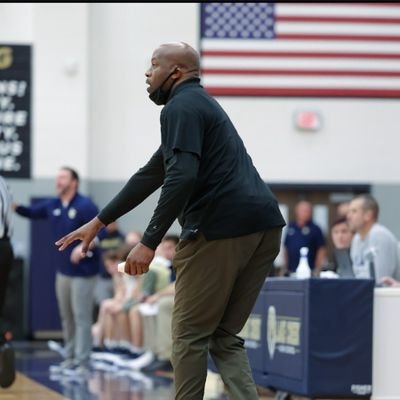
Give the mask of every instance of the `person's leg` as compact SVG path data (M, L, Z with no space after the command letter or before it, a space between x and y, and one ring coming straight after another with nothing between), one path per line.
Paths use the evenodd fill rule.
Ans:
M71 291L71 278L62 274L57 273L56 278L56 294L62 325L64 343L65 353L65 357L66 361L72 362L74 359L75 337L75 326L72 308Z
M93 293L96 281L96 277L82 278L73 277L72 280L72 303L74 318L76 329L75 357L79 365L85 367L89 367L90 355L92 348L92 337L91 332L93 303Z
M6 338L4 337L4 333L0 325L0 387L5 388L11 386L15 380L15 354L14 350L9 343L6 342ZM0 318L2 315L9 275L13 262L13 253L11 244L9 240L4 239L0 241Z
M140 315L141 317L142 325L143 347L145 351L150 351L155 354L157 351L157 336L159 333L159 328L157 325L157 315L143 315L140 311L140 306L139 308Z
M114 312L110 314L109 315L109 323L108 336L108 340L112 343L114 343L116 348L120 348L119 344L120 334L119 327L117 326L118 322L118 318L119 312Z
M13 260L13 254L11 245L8 241L4 240L0 240L0 316L2 315L5 298L7 287L9 274L12 266Z
M109 348L112 341L113 329L114 320L112 315L109 311L104 314L103 322L104 334L104 340L103 340L106 347ZM115 345L117 344L113 343L113 347L117 346Z
M152 336L154 341L153 348L156 356L151 364L142 369L143 372L153 372L159 370L167 372L172 371L171 359L172 347L171 326L172 314L174 302L174 295L168 295L170 296L161 297L158 302L159 309L157 314L151 317L155 319L153 331L154 331ZM147 329L145 324L144 335L145 339L147 337L147 333L150 328L150 325Z
M96 321L92 326L91 331L92 329L92 335L93 345L96 347L100 347L104 345L104 338L105 310L108 304L113 299L107 299L102 301L101 301L99 305L99 310Z
M172 346L171 327L172 315L174 304L174 296L166 296L160 298L159 303L159 311L157 315L157 356L159 360L167 361L171 361Z
M115 335L114 333L115 321L114 315L110 312L107 312L104 317L104 338L103 342L106 349L112 351L116 351L118 348L118 342L114 339Z
M113 279L108 279L98 276L96 282L94 293L94 305L93 320L97 320L99 315L101 304L104 300L109 299L113 297L114 289Z
M265 280L279 251L281 234L281 229L274 229L265 232L261 241L254 254L246 265L240 269L227 306L218 328L212 336L210 342L210 353L233 400L254 400L258 399L249 364L247 354L244 348L244 340L237 335L242 329L247 320Z
M10 271L12 266L13 260L13 253L11 244L8 240L0 240L0 317L2 316L5 299ZM0 345L4 340L4 336L3 338L4 333L0 328Z
M113 310L115 306L120 306L120 302L113 300L107 305L110 306L105 309L103 321L104 333L104 344L107 349L113 351L119 349L119 343L118 338L119 336L118 329L116 329L117 319L117 314Z
M142 303L132 308L133 312L134 336L134 341L135 345L132 345L132 348L141 355L129 363L129 367L134 370L141 370L151 364L155 358L155 338L157 327L155 323L155 315L142 315L141 310ZM142 342L142 346L138 347ZM139 335L141 339L139 340Z
M99 348L101 347L103 343L102 328L99 322L97 322L93 324L91 328L92 336L93 347L95 348Z
M180 242L173 264L176 270L176 286L175 301L172 322L173 348L172 355L172 362L174 369L176 393L176 399L199 400L203 398L204 387L207 371L207 359L209 340L216 330L223 318L238 276L248 264L256 250L260 246L265 232L261 232L232 239L207 241L201 234L197 240ZM245 387L254 385L252 379L244 372L246 365L242 364L238 366L243 374L242 382ZM243 346L238 342L236 352L245 354ZM243 360L243 356L237 358Z
M125 310L121 310L120 312L115 315L115 324L114 328L115 332L115 339L119 344L120 348L128 350L130 347L130 339L131 339L129 322L128 318L128 314Z
M142 318L139 309L139 305L134 305L129 311L129 319L131 339L131 343L133 348L139 350L143 350L143 329Z

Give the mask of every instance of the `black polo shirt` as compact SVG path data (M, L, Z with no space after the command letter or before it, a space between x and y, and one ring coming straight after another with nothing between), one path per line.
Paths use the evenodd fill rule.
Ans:
M193 78L177 85L161 113L161 146L146 166L133 175L121 192L98 214L101 221L107 224L129 211L162 185L161 195L152 219L141 242L154 249L177 217L182 227L181 239L195 238L201 231L207 240L231 238L285 225L276 200L269 188L260 177L251 160L240 137L228 116L216 100L203 89L198 78Z

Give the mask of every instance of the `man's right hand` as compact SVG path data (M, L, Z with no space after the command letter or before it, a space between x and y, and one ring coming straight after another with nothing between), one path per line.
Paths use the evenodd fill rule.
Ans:
M90 221L84 225L61 238L54 244L59 247L59 251L63 250L76 240L82 240L82 257L86 256L86 254L89 249L91 244L97 233L104 225L97 216Z

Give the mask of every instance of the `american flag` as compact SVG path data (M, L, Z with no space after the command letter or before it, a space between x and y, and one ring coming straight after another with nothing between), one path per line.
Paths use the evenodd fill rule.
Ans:
M201 3L201 35L200 46L202 62L203 85L212 95L257 96L362 97L400 98L400 3L297 3Z

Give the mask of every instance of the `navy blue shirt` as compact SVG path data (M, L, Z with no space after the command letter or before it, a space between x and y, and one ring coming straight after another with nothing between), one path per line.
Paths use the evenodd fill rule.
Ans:
M308 255L308 261L311 269L315 268L316 255L319 248L325 245L325 240L322 231L316 224L311 221L309 221L306 225L301 228L294 222L290 222L288 226L285 238L284 243L288 253L288 271L293 272L295 271L299 263L300 255L300 247L308 247L309 250Z
M55 251L52 251L53 263L60 273L68 276L79 277L87 277L96 275L99 271L99 249L95 248L88 252L88 256L82 259L78 264L74 264L69 260L74 247L80 243L79 241L74 243L63 251L59 251L54 244L58 239L88 222L97 215L98 209L91 199L82 195L77 193L67 206L63 206L59 198L54 198L40 202L29 207L21 206L16 207L16 211L19 215L33 219L48 219L50 225L53 242L48 244Z

